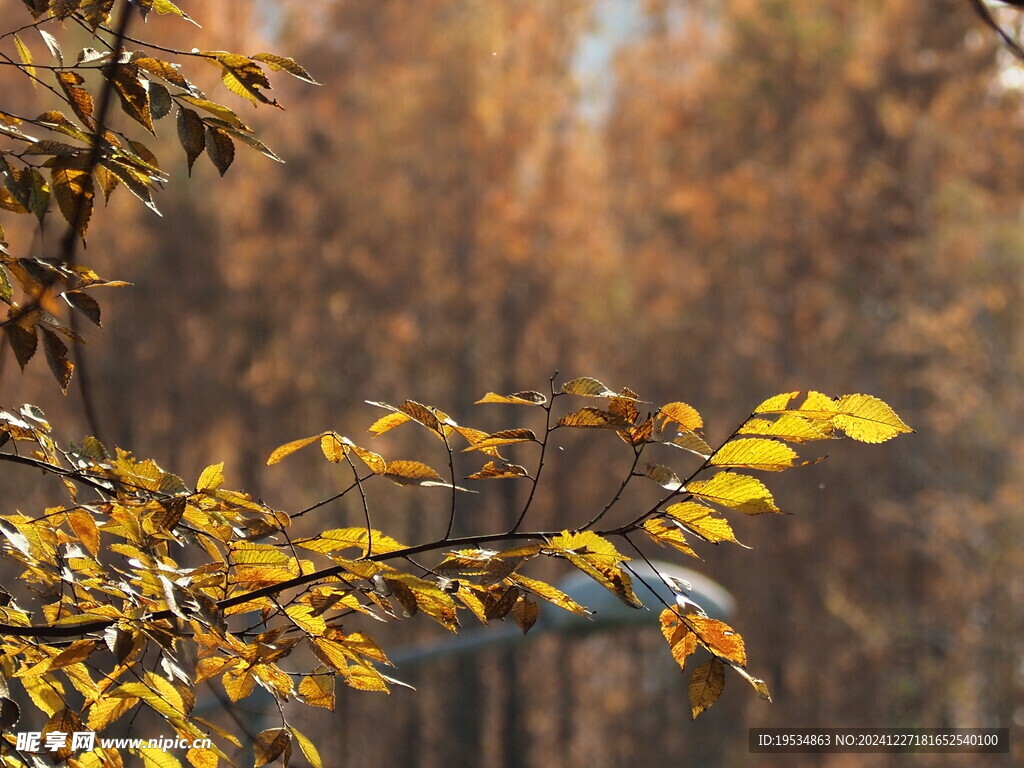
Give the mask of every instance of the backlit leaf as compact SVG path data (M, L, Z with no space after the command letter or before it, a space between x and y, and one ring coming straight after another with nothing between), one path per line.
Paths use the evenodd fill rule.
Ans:
M781 471L793 466L797 455L793 449L781 442L771 439L749 438L739 438L728 441L713 454L710 463L715 466L754 469L766 471Z
M689 501L670 505L664 512L680 523L690 531L706 541L713 543L724 541L738 542L728 521L723 518L716 516L712 510L704 505L693 501Z
M689 431L680 432L671 441L664 444L679 448L695 454L705 459L710 457L712 450L705 440L695 433Z
M779 438L791 442L800 443L817 440L826 439L830 436L831 430L828 425L803 418L794 412L784 412L776 419L751 418L739 429L739 434L745 434Z
M24 70L32 80L33 86L35 86L36 69L33 65L33 58L30 50L16 33L12 35L16 51L22 63Z
M73 110L78 117L84 124L89 125L93 115L94 107L93 96L85 89L79 86L85 81L77 72L68 70L64 71L56 71L54 74L59 84L64 91Z
M913 432L899 417L891 407L881 400L869 395L856 394L842 396L835 401L836 414L831 422L854 440L869 443L879 443L887 441L900 434Z
M719 505L739 510L748 514L756 514L779 511L770 492L762 482L753 477L729 472L720 472L709 479L692 481L687 487L687 491L697 497Z
M521 405L543 405L547 402L547 398L539 392L531 391L524 391L514 393L510 395L499 395L489 391L485 396L476 402L476 404L493 403L518 404Z
M444 479L434 470L422 462L407 460L388 462L384 473L386 478L400 485L432 485L445 484Z
M499 464L494 462L487 462L482 469L466 478L467 479L495 479L518 478L530 478L526 469L520 465L503 462Z
M581 616L589 616L591 611L578 603L567 595L551 585L525 576L518 573L510 575L509 579L527 591L562 609Z
M629 428L632 424L618 414L588 406L564 416L558 420L558 426L585 428L598 428L620 430Z
M662 419L661 429L665 430L668 424L677 424L682 431L695 431L703 427L702 417L694 408L685 403L679 402L673 402L664 405L658 410L657 417Z
M685 490L682 482L676 473L666 466L658 464L651 463L647 465L643 475L652 480L668 490L673 491L680 491Z
M307 760L313 768L323 768L323 764L320 756L314 744L303 734L293 727L290 730L295 740L299 745L300 749Z
M679 666L681 670L685 669L685 664L688 657L695 652L698 644L696 635L681 619L674 608L666 608L661 613L659 619L662 633L669 645L673 657Z
M737 665L746 666L747 660L743 638L728 625L720 620L696 614L689 614L686 619L692 629L696 632L701 643L713 651L717 655Z
M701 664L692 674L688 687L688 695L691 706L691 715L693 719L714 704L720 696L724 688L724 664L720 659L714 658Z
M538 442L535 433L531 430L523 428L515 428L492 433L481 439L463 450L465 452L487 448L492 448L519 443L530 442Z
M367 429L376 436L386 432L412 420L410 416L403 412L397 411L388 414L380 418ZM380 405L376 403L371 404Z
M71 290L63 293L62 296L69 305L80 312L97 326L101 326L101 312L99 303L88 293L78 290Z
M667 523L662 519L652 518L645 521L642 527L659 546L670 546L694 558L700 558L688 544L683 533L676 525Z
M110 67L104 67L102 71L107 80L112 84L119 98L123 111L155 135L151 114L149 93L140 78L138 68L132 64L118 64Z
M221 462L217 464L209 466L203 470L197 483L196 492L200 493L213 491L220 487L224 480L223 467L225 463Z
M305 704L312 706L321 707L333 711L335 707L335 678L333 673L329 672L327 666L320 666L313 670L310 674L303 676L297 687L298 695Z
M754 413L781 413L789 409L789 406L793 399L800 395L799 390L794 392L784 393L774 396L765 400L755 409Z
M58 160L51 169L51 188L66 221L76 227L77 234L84 239L92 213L94 193L93 188L93 178L88 172L71 167L68 163Z
M598 380L590 377L580 377L567 382L561 386L560 391L565 394L579 395L593 397L613 397L618 394L608 388Z
M279 71L284 71L299 79L315 85L322 85L311 77L305 69L297 63L292 58L280 56L268 53L258 53L251 56L253 60L261 61L269 66L272 70Z
M306 446L311 444L321 439L326 433L321 433L311 437L295 440L282 445L275 449L270 455L267 460L267 465L272 465L277 463L286 457Z

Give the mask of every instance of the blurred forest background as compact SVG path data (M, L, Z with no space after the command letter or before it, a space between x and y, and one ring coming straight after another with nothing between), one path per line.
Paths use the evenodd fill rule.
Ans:
M698 568L724 584L738 600L732 623L746 638L752 672L766 679L776 702L763 703L732 675L721 703L691 724L685 686L651 615L649 626L578 637L542 633L507 647L397 670L420 690L384 696L339 689L338 713L297 708L290 717L338 767L738 765L886 766L906 763L893 755L747 755L749 726L1010 726L1017 741L1024 735L1024 387L1024 80L965 0L502 0L231 0L181 3L205 29L161 18L155 24L172 44L295 56L324 86L274 80L286 111L239 112L287 162L282 166L242 149L225 180L201 160L189 180L173 134L158 153L174 179L158 199L160 219L120 191L90 230L89 263L103 275L135 284L104 296L104 331L89 334L87 363L103 437L190 479L211 462L225 460L228 481L283 509L298 509L338 491L339 473L312 454L269 469L263 461L282 442L332 428L356 438L382 413L363 401L418 399L484 429L521 416L469 405L487 391L545 390L550 374L590 375L656 403L683 399L704 413L709 441L721 440L766 396L791 389L873 393L889 402L918 433L879 448L839 444L825 462L768 481L788 516L734 520L739 538L754 549L704 547ZM537 508L536 527L568 526L590 518L630 459L613 435L566 444ZM88 433L77 391L62 399L40 361L23 377L5 349L1 382L4 403L37 402L68 440ZM446 518L412 488L376 510L375 524L404 542L440 532ZM509 500L490 489L473 507L472 530L497 531L510 524ZM391 648L439 635L418 619L378 638ZM333 507L309 526L360 525L356 507ZM399 431L386 437L388 454L433 459ZM3 479L5 513L31 506L30 492ZM962 756L926 755L918 766L966 765ZM55 246L56 231L36 235L37 250Z

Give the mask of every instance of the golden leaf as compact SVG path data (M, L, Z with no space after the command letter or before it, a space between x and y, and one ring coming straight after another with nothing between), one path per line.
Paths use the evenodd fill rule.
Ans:
M688 657L695 652L698 644L697 637L691 629L682 621L674 608L666 608L661 613L659 618L662 633L669 645L673 657L679 666L681 670L685 669L685 663Z
M591 377L580 377L564 383L559 390L565 394L569 394L593 397L614 397L618 394L608 388L602 383L596 379Z
M781 413L787 410L791 401L799 395L799 390L794 392L784 393L769 398L762 402L754 411L754 413Z
M739 430L739 434L747 434L779 438L791 442L800 443L830 438L831 430L828 425L821 422L813 422L803 418L795 412L784 412L775 420L756 418L749 419Z
M666 442L663 444L679 448L695 454L705 459L710 457L712 450L705 440L695 433L688 431L678 433L676 437L670 442Z
M671 402L660 407L657 414L662 420L661 428L663 432L669 424L677 424L682 431L688 431L693 432L703 427L702 417L693 407L681 402Z
M547 402L547 398L539 392L531 391L524 391L506 395L499 395L493 392L489 392L474 404L497 403L527 405L543 405Z
M668 545L692 557L700 559L698 555L689 547L683 534L675 524L668 524L661 520L653 518L643 522L643 528L659 546Z
M588 406L565 415L557 421L559 426L586 428L601 428L619 430L629 429L631 423L618 414Z
M869 395L855 394L841 396L835 402L836 413L831 422L854 440L869 443L879 443L887 441L900 434L914 432L899 417L891 407L880 399Z
M475 442L471 445L462 451L465 452L514 444L528 442L538 442L535 433L531 430L523 428L516 428L501 431L489 434Z
M346 457L346 443L334 433L326 433L321 439L321 450L327 460L333 463L340 463Z
M445 485L444 479L434 470L421 462L408 460L388 461L383 474L386 478L399 485Z
M36 70L33 65L33 58L30 50L17 34L13 34L13 39L16 51L23 65L24 71L29 77L34 87L36 84Z
M308 705L324 708L334 711L335 707L335 681L334 674L325 666L319 666L300 680L297 690L299 698Z
M680 523L690 531L708 542L715 543L722 541L729 541L739 544L728 521L723 518L715 516L712 509L702 504L692 501L688 501L671 505L664 512Z
M412 420L410 416L400 411L396 411L379 418L367 430L377 436ZM370 403L378 406L385 407L382 403Z
M747 660L744 642L741 636L737 633L726 623L716 619L695 614L689 614L686 619L692 629L697 633L699 641L717 655L739 666L746 666Z
M314 744L304 735L295 728L293 726L290 730L295 740L298 744L304 756L313 768L323 768L323 764L320 756Z
M539 606L534 602L522 596L520 596L514 605L511 612L514 620L525 636L535 623L539 615Z
M714 658L703 663L693 672L688 687L688 694L691 705L691 715L694 719L701 713L714 704L720 696L724 688L724 664L720 659Z
M793 466L797 454L792 448L776 440L756 438L737 438L725 443L712 455L710 463L715 466L734 467L767 471L782 471Z
M299 79L315 85L321 85L311 77L308 72L293 59L269 53L261 53L253 54L251 58L266 64L273 70L278 71L284 71Z
M564 531L550 539L550 548L565 554L579 555L593 562L613 566L619 563L631 559L620 554L611 542L601 537L592 531L582 531L576 532Z
M465 479L494 479L517 478L529 478L528 471L520 465L503 462L499 465L494 462L487 462L483 468L476 473L470 475Z
M218 489L224 480L223 469L223 461L215 465L212 465L204 469L199 478L196 488L197 493L209 492Z
M692 495L719 505L739 510L748 514L756 514L780 511L776 505L770 492L762 482L753 477L729 472L720 472L707 480L692 481L686 489Z
M527 591L562 609L581 616L589 616L591 611L578 603L567 595L551 585L545 582L532 579L521 574L514 573L508 579Z

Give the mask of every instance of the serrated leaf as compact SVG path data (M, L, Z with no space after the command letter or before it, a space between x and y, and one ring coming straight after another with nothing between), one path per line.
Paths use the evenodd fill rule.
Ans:
M841 396L835 402L836 413L831 422L854 440L867 443L880 443L891 439L900 434L914 432L899 417L891 407L880 399L869 395L855 394Z
M627 429L632 425L620 415L589 406L568 414L558 420L558 426L581 428L598 428L618 430Z
M22 63L24 71L29 75L34 88L36 85L36 70L33 64L33 58L30 50L17 34L12 35L16 51Z
M574 532L564 531L550 539L549 544L551 549L564 553L582 556L594 562L598 562L607 565L614 565L631 559L620 554L611 542L592 531L580 531Z
M699 480L691 481L686 490L694 496L719 505L739 510L748 514L756 514L779 511L770 492L764 484L754 477L728 472L720 472L707 480Z
M497 463L491 461L486 464L477 472L469 476L465 479L495 479L518 478L529 478L528 471L522 466L505 462Z
M302 701L308 705L323 708L334 711L335 707L335 678L327 666L320 666L301 679L297 688L298 694Z
M9 344L21 369L24 370L25 366L36 352L38 341L35 326L27 329L16 323L6 325L6 336Z
M697 633L699 641L717 655L737 665L746 667L747 659L744 642L741 636L723 621L697 614L689 614L686 619L692 629Z
M169 114L174 104L170 91L163 84L150 80L146 82L146 87L149 97L151 113L153 120L159 120Z
M777 395L767 399L760 404L754 411L754 413L781 413L789 409L789 406L793 399L800 395L799 391L794 391Z
M645 532L660 546L670 546L683 553L695 558L700 559L688 544L681 530L673 524L669 524L660 519L653 518L645 521L642 526Z
M198 493L212 492L219 488L223 483L224 479L223 468L225 463L221 462L220 463L206 467L201 474L197 482L196 491Z
M543 405L547 403L547 398L539 392L531 391L523 391L514 393L510 395L499 395L493 392L489 392L474 404L496 403L525 405Z
M291 58L280 56L274 54L261 52L253 55L249 58L266 63L272 70L279 71L284 71L299 79L315 85L322 85L310 76L306 70Z
M681 670L685 670L686 659L695 652L698 644L696 635L681 619L674 608L666 608L660 613L659 620L662 633L669 645L671 653Z
M422 462L407 460L387 461L383 476L399 485L415 485L427 487L454 487L446 481L434 470ZM455 490L469 492L468 490L454 485Z
M403 412L397 411L388 414L376 420L367 430L375 435L373 436L378 436L396 427L413 420L409 415ZM384 407L391 407L380 403L370 403Z
M776 419L751 418L739 429L739 434L744 434L778 438L791 442L800 443L830 438L831 434L830 426L821 422L816 422L803 418L794 412L784 412Z
M587 608L578 603L567 595L546 582L535 580L518 573L514 573L507 578L522 588L534 594L555 606L580 616L588 617L592 612Z
M191 175L193 164L206 147L206 139L205 126L199 116L195 111L179 106L176 122L179 141L185 152L189 175Z
M700 714L714 704L720 696L724 688L724 664L720 659L714 658L701 664L692 674L688 687L688 695L691 706L691 716L694 720Z
M661 428L663 432L669 424L678 424L680 431L686 431L693 432L703 427L702 417L694 408L683 402L673 402L660 406L656 417L662 419Z
M293 727L290 730L295 740L299 745L300 749L307 760L313 768L323 768L323 764L320 756L314 744L304 735Z
M96 325L101 327L101 312L99 303L89 294L83 291L77 290L71 290L63 292L62 296L69 305L80 312Z
M103 74L112 85L119 98L123 111L129 116L155 135L150 104L149 92L140 78L138 68L132 64L119 63L110 67L103 68Z
M44 350L48 364L62 392L66 393L75 366L67 358L67 347L58 336L47 328L40 326L44 344Z
M568 394L595 397L615 397L618 393L611 390L598 380L591 377L579 377L563 384L560 389L561 393Z
M60 212L71 225L75 227L79 237L85 240L85 234L89 227L89 220L92 216L92 203L93 199L92 176L85 171L72 167L58 158L50 170L50 184Z
M539 615L539 608L538 604L520 595L511 609L511 614L514 620L525 636L534 625Z
M693 501L688 501L671 505L665 509L665 513L690 531L706 541L713 543L728 541L739 544L728 521L715 515L711 509L704 505Z
M61 67L64 65L63 56L60 46L56 38L49 32L37 26L37 30L44 43L51 55Z
M175 15L192 24L198 27L198 23L185 13L174 3L169 0L153 0L152 7L157 13L162 15L171 14Z
M711 456L712 450L705 440L693 432L686 431L678 433L676 437L669 442L665 442L664 444L685 450L706 459Z
M306 446L311 444L321 439L326 433L321 433L310 437L291 441L276 448L270 455L266 461L267 465L272 465L277 463L286 457Z
M782 471L793 466L798 454L787 445L776 440L756 438L736 438L724 444L712 455L710 463L715 466L753 469L767 471Z
M221 104L197 97L181 95L177 95L176 99L180 101L184 101L198 108L203 110L228 123L239 130L247 132L252 131L249 127L245 125L231 109Z
M645 469L644 476L652 480L668 490L676 492L685 490L682 481L675 472L668 467L660 464L649 463Z
M222 177L233 163L235 151L233 142L229 134L222 129L206 125L206 151L207 155Z
M531 430L523 428L515 428L492 433L480 439L476 442L463 450L465 452L490 448L495 448L507 445L529 442L538 442L535 433Z
M254 758L254 766L258 768L282 757L284 766L288 764L291 751L291 731L285 728L273 728L261 731L256 737L253 744Z

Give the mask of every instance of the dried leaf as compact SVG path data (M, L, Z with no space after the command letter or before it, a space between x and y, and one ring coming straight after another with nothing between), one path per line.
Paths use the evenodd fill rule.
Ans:
M714 658L703 663L693 672L688 687L688 694L691 706L691 715L693 719L714 704L720 696L724 688L724 664L720 659Z

